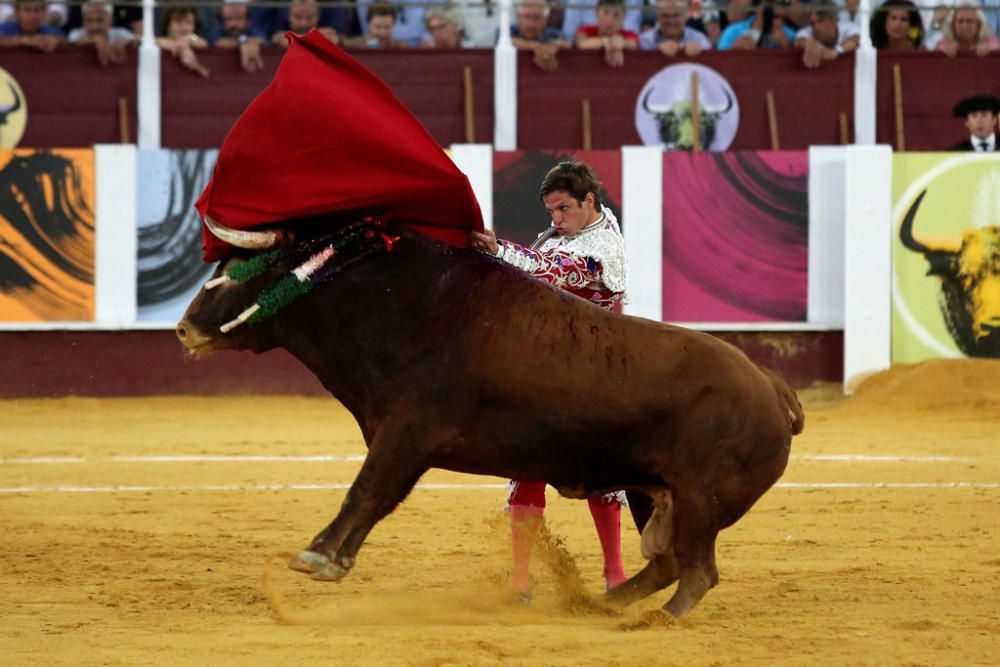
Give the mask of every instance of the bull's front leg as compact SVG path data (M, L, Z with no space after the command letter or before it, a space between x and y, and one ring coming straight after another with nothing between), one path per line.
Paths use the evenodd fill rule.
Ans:
M340 581L354 565L357 552L374 525L392 511L409 493L427 468L423 463L425 457L420 455L421 449L401 442L400 436L411 429L386 428L375 435L372 441L367 457L349 491L336 518L312 540L309 546L289 562L290 568L311 574L313 579L328 581Z

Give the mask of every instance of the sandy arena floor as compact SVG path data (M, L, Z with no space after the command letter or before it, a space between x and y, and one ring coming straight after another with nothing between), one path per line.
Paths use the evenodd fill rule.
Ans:
M1000 361L960 361L900 367L870 379L853 398L842 400L828 387L801 392L807 408L806 432L796 440L787 474L740 523L720 534L718 556L721 580L690 616L674 623L654 613L669 597L669 590L622 612L602 609L599 548L585 504L549 494L548 526L570 555L534 563L535 602L529 609L511 602L504 588L509 546L501 480L433 471L401 507L373 530L352 573L341 585L314 582L283 567L283 555L302 548L334 515L365 451L348 413L331 399L255 398L56 399L0 401L0 665L190 664L489 665L996 665L1000 633ZM628 571L642 566L631 522L622 527Z

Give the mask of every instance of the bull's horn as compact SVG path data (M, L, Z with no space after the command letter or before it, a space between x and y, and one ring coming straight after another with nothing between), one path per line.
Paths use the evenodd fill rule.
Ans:
M651 114L664 113L668 112L671 109L668 107L664 107L657 109L651 108L648 103L648 99L652 92L653 92L653 88L650 88L643 97L642 102L642 107L646 112Z
M920 193L908 210L902 222L900 230L900 240L905 247L911 250L925 254L937 252L956 253L960 251L962 243L961 237L940 237L920 236L914 233L913 228L917 211L923 199L927 193L926 189Z
M255 231L239 230L228 228L214 221L206 215L205 224L209 231L217 238L233 246L246 249L253 249L257 250L270 248L285 240L286 234L278 230Z
M727 89L724 89L724 93L726 97L726 104L725 108L719 109L710 109L706 108L706 112L714 115L719 116L726 113L732 109L733 105L733 101L732 97Z
M21 99L12 83L8 81L9 88L14 96L14 102L9 105L0 106L0 114L9 114L18 110L21 106Z

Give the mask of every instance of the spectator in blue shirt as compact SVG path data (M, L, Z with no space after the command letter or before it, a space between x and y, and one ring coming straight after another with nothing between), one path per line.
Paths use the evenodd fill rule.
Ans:
M711 42L705 34L686 25L686 0L659 0L657 4L657 25L641 34L638 48L646 50L658 50L667 57L673 57L677 55L697 56L703 50L712 48Z
M730 24L723 32L717 45L718 50L737 49L749 50L759 48L784 49L794 48L796 32L786 20L789 10L790 0L775 0L773 7L757 7L755 11L737 22ZM731 0L731 6L740 0Z
M220 21L221 27L208 35L207 39L211 45L223 49L233 49L239 52L241 67L249 74L263 69L261 49L267 41L267 35L251 23L251 12L245 0L227 0L220 9Z
M557 53L561 49L570 47L570 42L564 38L560 31L547 25L550 8L545 0L523 0L518 8L516 24L510 26L512 42L516 49L533 52L535 65L542 69L550 72L558 69Z
M14 19L0 25L0 46L23 46L36 49L45 53L54 52L64 41L63 32L57 28L45 24L46 18L45 4L43 0L16 0Z

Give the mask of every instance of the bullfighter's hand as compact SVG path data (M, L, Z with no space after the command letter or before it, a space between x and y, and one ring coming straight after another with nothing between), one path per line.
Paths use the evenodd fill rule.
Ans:
M470 246L476 249L493 255L497 254L499 248L495 232L492 230L485 230L482 232L470 231Z

